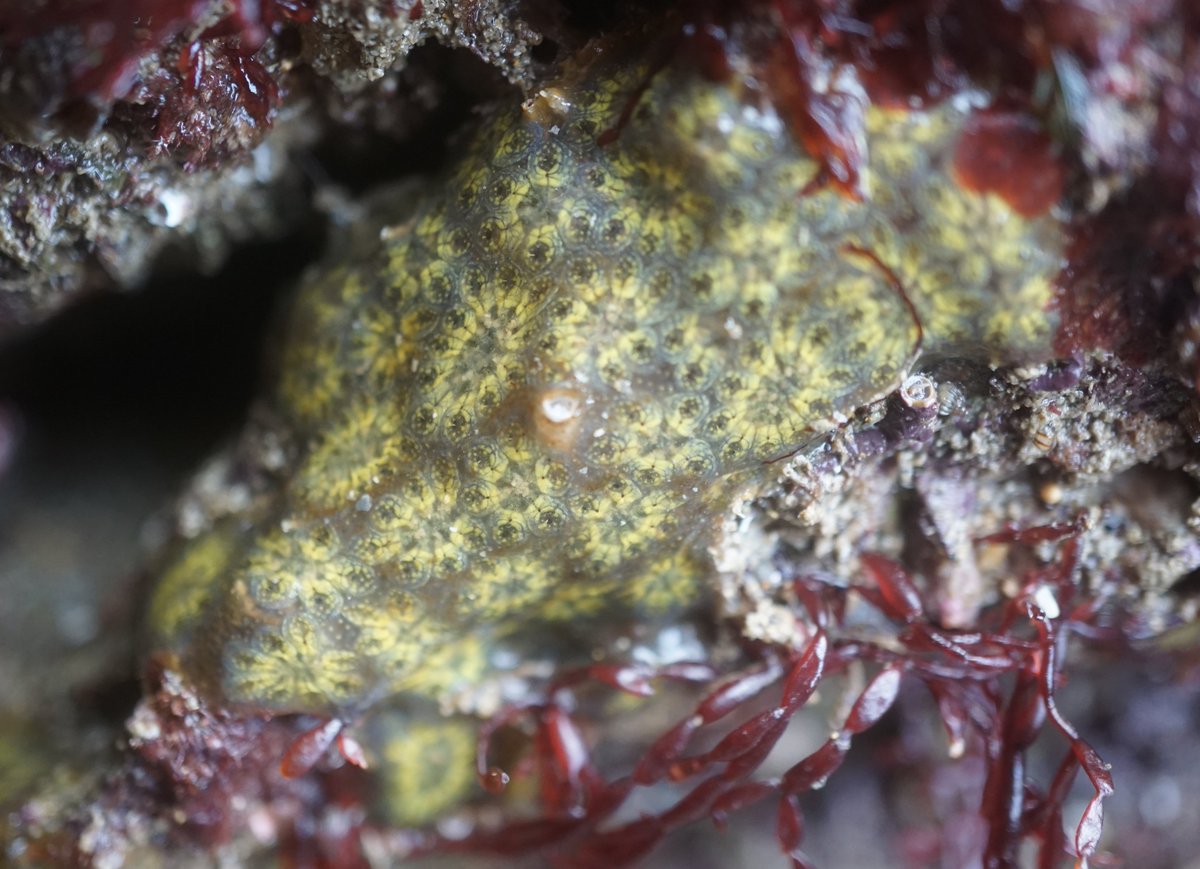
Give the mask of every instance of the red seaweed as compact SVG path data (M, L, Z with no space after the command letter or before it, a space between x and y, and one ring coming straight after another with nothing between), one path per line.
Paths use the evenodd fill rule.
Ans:
M802 849L805 825L800 796L823 787L845 761L854 738L880 723L905 686L924 686L940 713L954 758L970 752L987 762L978 805L986 834L977 844L985 867L1014 867L1024 842L1035 842L1040 867L1055 867L1066 853L1084 865L1098 848L1103 801L1114 790L1109 768L1058 709L1056 696L1067 636L1088 631L1101 602L1082 598L1077 585L1079 521L1029 528L1007 528L980 540L1023 548L1052 542L1058 549L1052 561L1032 567L1020 578L1020 592L983 610L976 631L944 629L934 622L923 603L919 583L896 561L868 552L861 559L869 585L853 585L850 590L896 626L895 639L888 643L842 637L846 590L807 575L794 578L799 618L815 625L802 650L757 646L758 664L719 678L711 664L683 664L660 668L604 664L568 671L550 681L540 699L504 710L480 731L480 777L506 783L509 776L534 776L542 816L472 833L459 841L427 836L420 850L510 854L543 852L555 866L625 866L645 856L676 829L705 818L722 827L733 813L774 798L778 846L796 867L812 865ZM590 731L575 694L589 683L648 698L660 678L695 684L713 683L691 709L645 749L628 774L609 779L593 759ZM755 775L819 685L853 665L874 670L829 738L773 779ZM1066 740L1069 750L1045 791L1030 779L1025 755L1049 724ZM635 790L666 781L683 790L669 807L614 826L607 822ZM518 763L504 773L488 763L490 741L501 728L528 732L532 765ZM1069 842L1062 832L1063 809L1076 771L1083 770L1095 791ZM705 731L713 732L704 751L690 748ZM725 719L749 708L757 710L728 726ZM1063 613L1045 611L1047 590ZM773 693L775 700L763 709L762 700Z
M1130 364L1143 364L1160 355L1164 344L1173 347L1182 379L1200 390L1200 297L1196 289L1196 263L1200 255L1200 166L1195 144L1200 140L1200 95L1192 84L1200 73L1200 15L1192 4L1130 4L1129 16L1160 17L1173 12L1185 22L1178 80L1166 82L1152 109L1157 113L1151 144L1155 159L1126 188L1112 196L1102 208L1079 219L1073 229L1065 267L1058 280L1057 309L1061 318L1055 348L1064 357L1096 350L1114 352Z
M994 107L971 114L955 151L953 166L957 180L965 189L995 193L1019 213L1027 217L1034 217L1048 210L1061 199L1065 181L1065 170L1054 145L1038 120L1026 111L1019 110L1009 111Z
M93 104L103 119L110 113L121 122L132 124L155 154L175 154L191 167L223 158L234 151L253 146L270 127L281 99L278 82L258 56L270 35L289 23L309 22L315 13L315 0L238 0L227 5L227 14L203 30L198 29L214 8L213 0L53 0L42 10L20 5L0 13L0 39L9 44L61 34L76 34L84 46L73 54L61 105L49 107L67 114L80 102ZM159 61L147 63L157 53Z

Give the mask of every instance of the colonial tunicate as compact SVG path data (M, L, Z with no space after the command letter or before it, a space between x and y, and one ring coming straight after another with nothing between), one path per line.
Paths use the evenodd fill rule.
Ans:
M273 498L190 541L164 573L150 615L159 643L179 652L183 668L225 702L259 708L352 716L381 697L402 692L432 694L482 678L491 643L533 625L612 617L653 617L704 598L709 532L735 499L774 478L773 460L800 449L906 380L919 343L925 353L974 355L999 364L1046 356L1053 323L1045 312L1061 239L1052 217L1024 218L995 197L956 184L950 164L963 117L951 104L927 111L868 110L866 136L870 169L869 197L860 203L832 189L811 189L818 170L771 111L737 82L714 83L681 61L657 71L606 57L581 65L518 111L502 112L480 131L463 159L404 221L383 227L374 253L332 258L306 280L290 316L273 404L301 455Z

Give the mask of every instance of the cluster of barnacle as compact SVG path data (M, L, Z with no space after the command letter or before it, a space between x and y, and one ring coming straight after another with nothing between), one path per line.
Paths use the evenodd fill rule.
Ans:
M1179 415L1195 398L1158 372L1144 380L1159 399L1130 405L1125 369L1076 360L1035 369L1079 333L1071 279L1055 272L1104 221L1070 235L1057 213L1065 166L1044 126L1053 107L1035 103L1038 51L1005 69L964 53L964 30L903 56L930 65L914 71L889 54L898 41L931 38L930 20L964 24L961 4L900 3L870 19L873 47L845 11L782 1L755 7L750 25L714 12L692 20L657 59L605 43L567 64L559 79L485 125L437 189L348 263L336 257L301 286L282 336L281 381L264 401L289 452L269 491L225 515L205 515L165 564L149 612L161 688L131 720L129 785L150 768L173 784L172 805L204 812L194 791L226 772L258 801L321 815L320 799L362 804L344 764L378 766L377 785L394 823L426 822L453 810L478 782L536 817L434 833L370 829L359 813L328 840L311 834L312 863L361 859L358 835L392 856L433 850L511 854L538 850L566 865L614 865L640 859L679 826L774 801L778 844L796 866L807 866L800 796L823 785L846 759L852 739L881 721L905 685L923 684L936 703L953 754L975 751L984 763L979 851L986 865L1014 865L1026 840L1037 840L1040 866L1096 853L1111 773L1056 705L1069 635L1124 641L1147 628L1123 617L1087 519L1061 516L1087 501L1075 475L1190 457ZM716 568L726 573L722 604L738 635L685 660L642 666L614 660L570 669L597 651L577 638L632 623L673 622L716 594ZM597 682L642 697L666 681L698 685L685 713L615 775L590 752L589 693ZM770 775L761 770L819 687L848 682L835 733ZM812 533L801 513L834 512L833 478L883 494L857 525ZM1068 746L1047 787L1025 775L1024 757L1049 721ZM1104 442L1088 430L1122 403L1146 425ZM1065 804L1080 769L1093 787L1070 842L1063 833ZM881 516L906 489L924 500L924 528ZM1001 39L1028 46L1029 20L994 5ZM946 98L975 81L1003 97L985 112ZM1010 507L1047 520L986 531ZM1067 483L1042 478L1035 511L1012 492L1051 471ZM663 809L622 816L645 793L671 794ZM442 716L435 704L494 714L483 724ZM507 680L520 686L496 705L482 694ZM607 733L622 714L615 703L594 722ZM757 520L770 523L771 542L744 534ZM1057 278L1064 332L1049 314ZM962 499L992 485L999 504ZM972 553L990 546L993 566L981 569ZM893 108L898 87L920 105ZM747 538L758 548L734 565ZM233 16L243 38L255 22Z

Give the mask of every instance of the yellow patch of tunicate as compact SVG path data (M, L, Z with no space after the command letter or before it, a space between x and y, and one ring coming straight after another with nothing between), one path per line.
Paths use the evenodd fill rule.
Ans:
M771 460L804 446L897 386L911 369L921 320L925 350L971 353L997 363L1029 360L1045 352L1051 325L1045 311L1061 233L1052 219L1024 220L998 199L961 190L947 169L961 118L950 105L924 113L868 112L869 200L857 203L830 189L801 193L818 171L769 108L745 99L738 83L714 84L685 67L664 69L637 95L647 70L596 65L486 125L434 195L416 205L403 224L381 228L376 252L315 272L299 293L283 341L283 376L272 398L300 453L274 500L234 535L221 529L190 544L168 570L151 611L157 635L224 701L253 707L352 716L391 694L435 696L485 678L491 648L554 622L660 616L704 599L710 531L736 498L773 478ZM597 144L632 98L638 105L611 145Z
M390 824L410 826L428 823L455 806L474 785L475 724L467 719L453 718L442 721L432 721L388 709L374 716L366 741L367 760L374 773L380 809Z
M345 647L338 635L338 619L296 612L281 619L269 619L272 629L253 644L231 640L224 652L229 670L224 689L232 695L256 696L266 706L294 703L318 707L353 703L368 689L368 675L360 665L359 652ZM237 618L237 613L229 612L226 617Z
M210 594L220 586L220 581L236 551L236 540L227 526L207 534L185 549L181 557L174 561L158 580L158 586L148 614L150 622L157 630L168 636L176 635L181 629L199 619Z

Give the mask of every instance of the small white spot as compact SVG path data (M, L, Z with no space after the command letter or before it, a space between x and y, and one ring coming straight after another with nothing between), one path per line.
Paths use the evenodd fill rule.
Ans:
M580 402L578 396L564 391L556 391L541 400L541 411L546 420L554 424L560 424L565 423L579 415L581 410Z
M166 190L160 196L160 203L163 211L162 224L170 229L182 224L193 212L193 203L188 195L172 190Z
M277 161L271 147L265 144L255 148L252 152L252 157L255 179L260 183L266 183L270 181L278 174L276 168Z
M254 839L261 843L271 843L275 841L277 834L277 827L274 819L266 809L260 806L245 815L247 828Z
M949 102L954 109L961 113L967 113L973 109L984 108L990 103L990 97L981 90L967 90L958 92L950 98Z
M1043 612L1048 619L1055 619L1061 616L1061 611L1056 599L1051 588L1046 585L1040 585L1036 590L1034 594L1034 602Z
M773 135L779 135L783 130L783 124L777 113L773 110L761 111L755 106L747 105L742 108L742 124L751 127L755 127Z
M355 510L359 512L369 512L372 507L372 497L368 494L364 494L355 502Z
M465 839L475 828L474 823L465 816L460 814L441 819L437 823L437 830L446 839L452 841Z

